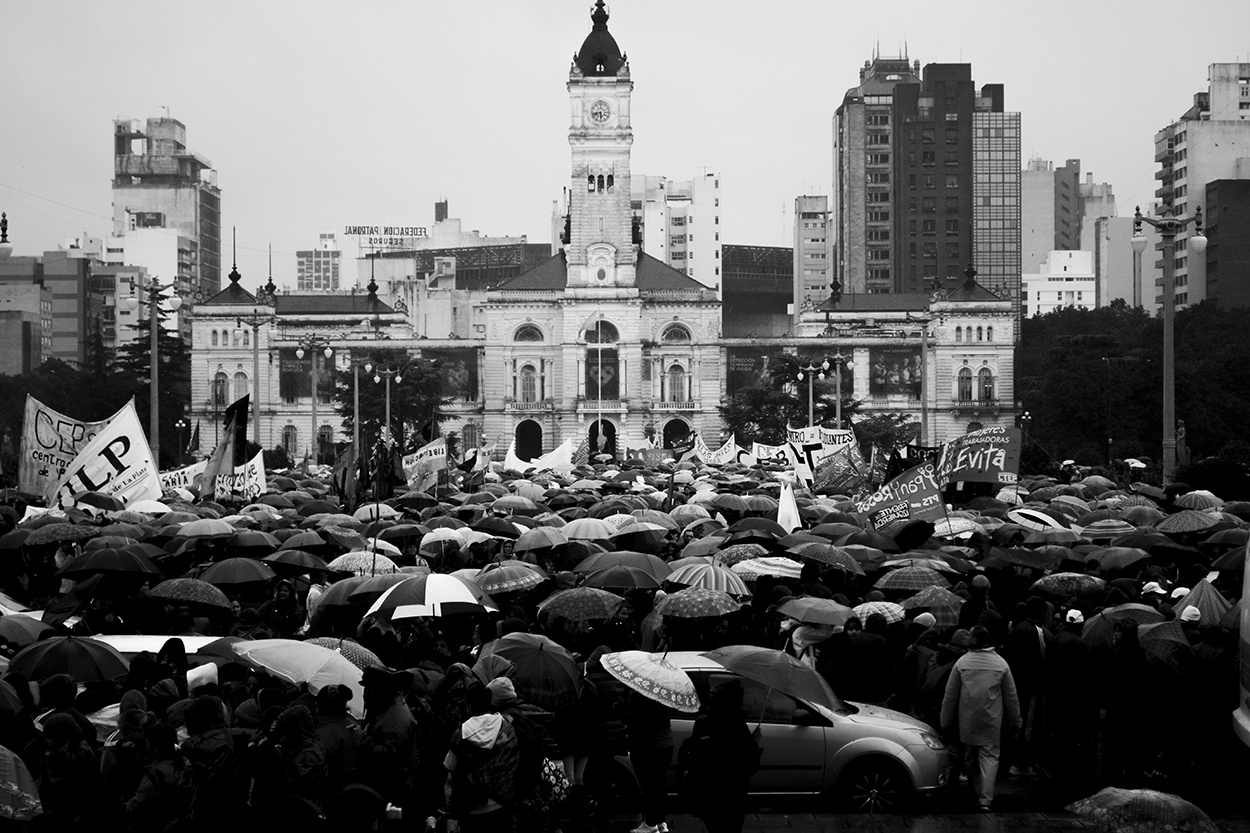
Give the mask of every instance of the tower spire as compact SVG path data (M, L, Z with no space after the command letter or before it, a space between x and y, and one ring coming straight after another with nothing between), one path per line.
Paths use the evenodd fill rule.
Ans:
M241 276L237 269L237 240L236 227L232 226L232 268L228 276L233 285L238 286Z

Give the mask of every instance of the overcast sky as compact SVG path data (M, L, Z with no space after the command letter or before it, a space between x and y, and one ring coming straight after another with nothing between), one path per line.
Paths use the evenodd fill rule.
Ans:
M356 253L341 231L346 224L430 225L435 201L445 197L465 228L548 243L551 206L569 180L567 78L571 58L590 28L588 0L454 0L450 2L233 2L155 2L7 0L0 15L0 205L9 216L16 255L54 249L67 237L111 232L112 119L171 115L186 124L189 149L211 159L222 191L224 260L229 263L229 226L238 226L238 262L248 287L264 282L268 244L273 243L276 282L294 285L295 250L314 246L320 231L336 231L348 257ZM738 0L616 0L609 27L630 59L633 81L633 173L685 179L706 167L721 172L723 243L790 245L790 214L796 194L831 192L832 115L873 51L929 62L968 62L976 84L1004 83L1006 108L1023 114L1022 158L1081 159L1084 171L1113 186L1121 215L1153 200L1153 133L1184 112L1206 83L1208 64L1250 59L1250 5L1244 0L1180 3L1062 0L1028 5L1010 0L865 3Z

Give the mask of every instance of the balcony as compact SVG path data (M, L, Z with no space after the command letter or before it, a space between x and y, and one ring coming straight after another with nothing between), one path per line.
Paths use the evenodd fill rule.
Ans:
M577 403L577 412L581 414L592 415L599 413L626 413L628 409L628 403L624 400L615 399L611 400L606 399L602 400L583 398L578 398Z
M448 414L457 414L480 413L484 407L481 399L473 400L454 399L439 408L442 412Z
M952 399L952 411L956 413L966 412L974 415L978 414L989 413L997 414L1003 407L1002 402L995 397L963 398L956 396Z
M505 411L510 412L528 413L539 412L549 412L554 410L554 403L550 400L544 400L540 401L530 402L505 401Z
M651 408L653 412L665 412L696 411L700 410L700 404L696 401L653 401Z

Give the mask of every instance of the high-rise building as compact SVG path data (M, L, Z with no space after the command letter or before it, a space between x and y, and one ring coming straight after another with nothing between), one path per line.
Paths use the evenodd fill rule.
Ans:
M831 276L839 279L846 293L875 293L895 291L895 274L893 270L892 223L901 194L892 187L896 157L894 147L893 94L898 84L920 82L920 63L909 64L907 57L889 58L875 56L861 68L859 85L847 91L834 116L833 234L835 258Z
M1079 196L1080 159L1069 159L1063 166L1057 167L1049 160L1032 158L1020 175L1021 205L1021 248L1022 270L1026 273L1035 272L1051 251L1082 248L1080 241L1082 201Z
M830 237L831 225L828 196L796 196L794 218L793 290L793 320L797 323L801 310L812 308L828 299L831 293L830 250Z
M1097 288L1093 253L1079 250L1056 250L1048 253L1036 270L1023 274L1022 316L1026 317L1041 315L1064 307L1091 308L1096 306Z
M320 233L318 246L314 249L297 251L297 290L301 292L333 290L339 290L340 262L341 253L333 233Z
M1155 161L1160 165L1155 177L1161 183L1154 195L1159 199L1153 208L1157 214L1169 213L1174 216L1192 216L1199 208L1206 212L1207 184L1217 180L1250 179L1250 154L1246 149L1250 142L1250 63L1221 63L1209 65L1207 90L1196 93L1191 107L1177 120L1155 134ZM1191 223L1177 234L1175 242L1175 301L1179 309L1208 298L1206 257L1188 257L1187 241L1195 229ZM1155 294L1155 302L1161 302L1161 296Z
M720 174L706 170L687 181L673 181L657 176L634 177L631 199L631 212L640 230L644 252L683 272L708 288L719 293L722 283L722 248L720 236Z
M982 286L1011 301L1018 319L1020 313L1021 269L1020 113L1003 111L1003 85L984 86L973 115L972 261L979 272L977 279Z
M94 260L69 250L45 251L41 257L11 257L0 261L0 286L38 284L48 293L40 295L41 316L44 312L43 301L50 300L48 328L42 330L40 336L42 359L59 359L76 368L83 368L86 359L89 337L96 323L101 320L105 303L92 280ZM32 309L29 300L24 303L27 309Z
M723 249L722 333L727 337L752 338L778 337L793 329L793 317L787 310L792 305L794 278L794 250L790 247L769 247L726 244Z
M179 294L187 301L193 300L198 289L207 297L219 292L221 279L221 228L220 191L216 183L216 172L207 158L186 149L186 126L174 118L149 118L142 130L137 120L115 120L113 203L114 236L123 236L136 229L161 228L174 230L194 243L193 260L187 275L154 274L163 284L177 277Z
M1250 179L1216 180L1207 184L1205 222L1209 242L1205 256L1207 299L1229 308L1250 307Z

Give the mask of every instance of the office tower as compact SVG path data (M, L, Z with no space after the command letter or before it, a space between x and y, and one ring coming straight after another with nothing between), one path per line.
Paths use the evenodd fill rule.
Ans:
M320 233L318 246L314 249L297 251L297 291L331 291L339 289L340 263L341 254L333 233Z
M640 230L644 252L683 272L708 288L719 292L722 284L721 264L722 248L720 238L720 177L718 173L706 170L687 181L673 181L657 176L634 177L631 199L631 213Z
M830 222L829 200L828 196L798 196L795 201L794 224L793 285L793 315L796 323L801 312L825 301L831 296L830 257Z

